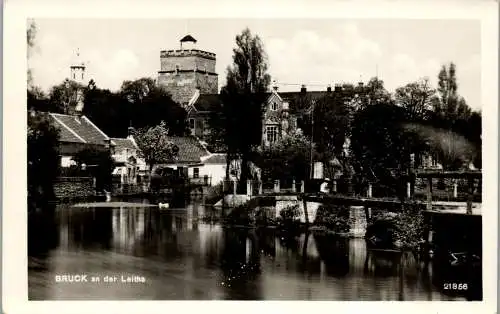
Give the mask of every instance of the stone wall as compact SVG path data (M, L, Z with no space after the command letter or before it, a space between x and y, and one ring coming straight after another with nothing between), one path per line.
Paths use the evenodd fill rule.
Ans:
M82 198L95 195L94 183L92 177L59 177L54 184L54 191L57 199L61 199Z
M198 88L202 94L214 94L218 93L218 79L217 75L209 74L205 74L197 72L179 72L178 74L174 73L159 73L158 80L158 84L165 87L165 88L172 96L173 100L182 105L186 105L191 99L195 93L196 89Z
M276 217L279 217L282 210L288 207L297 205L300 212L300 222L305 223L305 216L304 205L302 201L298 201L296 198L290 197L290 199L286 199L286 197L281 197L284 199L276 199ZM307 202L307 210L310 223L314 223L318 209L321 204L314 202Z
M363 206L351 206L349 212L349 220L350 232L349 232L352 237L358 238L362 238L366 235L367 222L365 210Z

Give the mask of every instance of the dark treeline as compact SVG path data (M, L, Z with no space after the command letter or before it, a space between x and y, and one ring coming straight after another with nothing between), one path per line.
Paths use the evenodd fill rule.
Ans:
M161 121L165 121L171 135L185 135L187 131L186 112L182 107L172 100L170 95L162 88L157 86L154 80L150 78L142 78L132 81L124 81L119 91L115 92L105 89L100 89L92 79L87 86L82 86L73 81L67 80L51 88L47 96L37 88L28 89L28 106L29 110L68 114L73 113L78 100L78 88L82 91L84 105L83 113L110 137L127 137L127 131L130 126L138 129L158 125Z

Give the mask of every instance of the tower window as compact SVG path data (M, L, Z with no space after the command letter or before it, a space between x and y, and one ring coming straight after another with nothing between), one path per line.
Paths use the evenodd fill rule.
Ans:
M82 72L81 77L82 81L84 78L84 73Z
M278 104L276 102L272 102L271 105L271 110L275 111L278 110Z
M194 129L195 127L195 119L191 118L189 120L189 127L190 129Z
M76 75L77 74L73 73L73 79L76 79Z
M180 67L181 66L177 65L175 67L175 74L178 75L179 73Z

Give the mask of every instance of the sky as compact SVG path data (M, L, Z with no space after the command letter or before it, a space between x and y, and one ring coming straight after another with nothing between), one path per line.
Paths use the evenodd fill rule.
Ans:
M427 76L434 87L437 83L437 75L442 65L454 62L457 68L458 92L473 109L481 109L481 35L480 22L475 20L348 19L157 19L36 19L37 31L35 40L36 48L28 62L33 71L34 83L46 91L69 76L69 67L74 60L77 48L83 60L87 63L86 78L95 80L98 87L115 91L119 89L123 81L146 77L156 78L160 67L160 50L179 49L179 40L188 33L197 39L197 49L213 52L217 55L216 69L219 76L219 88L224 85L226 69L232 62L232 50L235 46L235 36L247 27L262 39L269 63L269 73L278 85L280 91L297 91L303 83L309 90L326 90L327 86L345 82L352 83L368 80L378 74L389 91Z

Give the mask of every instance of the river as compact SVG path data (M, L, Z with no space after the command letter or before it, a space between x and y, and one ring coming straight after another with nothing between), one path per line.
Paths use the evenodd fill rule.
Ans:
M157 207L128 206L104 207L75 207L71 205L57 205L54 216L33 218L30 224L28 270L28 294L30 300L333 300L337 301L402 300L470 300L470 295L451 294L442 289L443 279L436 275L435 266L419 267L412 257L402 258L393 253L379 254L368 253L364 239L345 239L308 234L291 237L278 234L275 230L260 230L225 228L219 225L203 223L199 218L207 214L202 204L193 203L182 209L161 210Z

